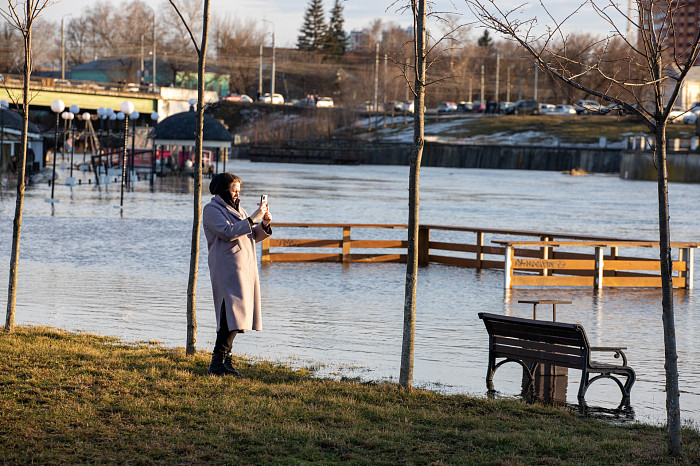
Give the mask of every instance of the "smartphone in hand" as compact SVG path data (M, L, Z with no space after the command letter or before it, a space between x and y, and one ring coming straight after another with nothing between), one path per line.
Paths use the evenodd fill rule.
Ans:
M260 203L261 205L266 204L267 204L267 200L268 196L266 194L262 194L264 195L261 195L261 199Z

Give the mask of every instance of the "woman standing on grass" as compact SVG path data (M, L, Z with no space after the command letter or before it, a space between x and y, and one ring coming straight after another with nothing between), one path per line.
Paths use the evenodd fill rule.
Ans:
M242 333L246 330L261 330L261 301L255 244L270 236L272 232L270 225L271 217L266 202L261 202L257 210L249 216L240 205L241 178L229 173L220 173L213 177L210 184L210 192L215 196L203 209L203 225L208 247L208 262L210 271L217 323L217 336L208 373L212 375L241 375L231 364L231 351L233 340L238 332Z

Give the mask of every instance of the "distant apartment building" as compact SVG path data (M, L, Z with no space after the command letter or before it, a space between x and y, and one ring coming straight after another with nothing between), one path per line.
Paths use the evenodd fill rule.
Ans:
M663 33L659 36L664 38L666 54L670 59L669 54L675 53L679 62L684 62L688 57L693 44L700 28L700 0L673 0L667 1L645 0L642 6L646 13L650 1L653 3L652 18L655 31ZM672 18L669 17L669 10L672 14ZM643 21L644 25L648 21Z
M370 45L370 35L365 32L366 31L356 29L351 31L349 36L348 47L348 51L355 51L364 49L368 49Z
M665 62L670 64L673 59L682 64L687 60L693 44L700 28L700 0L671 0L667 1L650 0L644 0L642 12L644 16L641 22L644 28L648 28L648 23L652 23L658 37L664 37L664 47L663 54L665 58ZM696 61L695 65L686 77L674 106L675 110L688 110L695 103L700 101L700 63ZM671 98L672 86L665 86L664 92L666 101ZM650 22L648 15L650 1L653 3L652 17ZM677 69L674 65L666 73L673 74L677 73Z

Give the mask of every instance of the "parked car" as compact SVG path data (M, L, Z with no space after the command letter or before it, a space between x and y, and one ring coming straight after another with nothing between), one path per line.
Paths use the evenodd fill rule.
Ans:
M486 108L484 104L480 101L474 101L473 105L472 112L477 113L482 113L484 112Z
M457 111L462 112L470 112L472 111L474 106L472 102L471 102L462 101L457 104Z
M319 97L316 101L315 107L320 108L333 108L334 106L334 102L332 98L328 97Z
M543 113L549 113L554 112L555 108L556 110L556 105L552 104L542 103L540 103L540 112Z
M556 115L576 115L576 111L573 106L569 105L565 105L559 104L561 105L556 105L555 109L551 112L551 114Z
M508 114L523 115L536 115L540 114L540 106L538 101L534 100L519 100L514 103L513 106L508 109Z
M271 93L265 93L259 97L259 101L263 103L282 104L284 104L284 98L281 94L275 93L273 97L271 99L270 94Z
M670 112L669 113L668 123L673 124L678 124L683 123L684 117L688 115L688 111L676 110L674 110Z
M510 108L513 104L513 102L505 101L501 101L499 104L499 112L502 113L506 113L509 107Z
M595 101L589 100L579 100L574 107L578 115L585 114L596 114L601 113L602 107L600 103Z
M686 124L696 124L697 118L697 113L690 113L683 117L682 123Z
M243 94L232 93L225 97L224 96L224 100L236 102L252 103L253 101L254 100L247 95Z
M457 111L457 104L454 102L443 102L439 104L437 109L438 113L448 112L452 112Z

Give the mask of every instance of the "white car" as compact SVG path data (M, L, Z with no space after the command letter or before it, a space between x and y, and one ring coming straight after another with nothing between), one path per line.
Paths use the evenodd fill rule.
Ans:
M690 113L683 117L682 122L684 124L696 124L697 118L697 114L695 113Z
M334 106L334 102L332 98L328 97L319 97L314 105L318 108L333 108Z
M569 105L556 105L556 108L550 113L557 115L576 115L576 110L573 106Z
M602 107L600 103L592 100L579 100L574 107L578 115L579 114L600 114Z
M270 94L271 93L266 93L262 95L261 95L259 99L260 102L264 103L281 104L279 105L284 104L284 98L281 94L275 93L273 97L271 99Z

